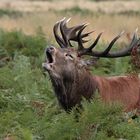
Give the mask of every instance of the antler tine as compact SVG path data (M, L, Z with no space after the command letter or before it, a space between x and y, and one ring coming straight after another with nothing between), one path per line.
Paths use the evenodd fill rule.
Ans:
M129 46L126 48L120 51L116 52L108 53L107 57L111 58L120 57L127 56L131 55L131 52L133 48L137 46L139 41L140 41L140 37L139 40L137 34L137 29L134 33L132 40Z
M124 31L122 32L112 40L108 46L103 52L95 51L92 50L95 46L90 45L92 46L88 48L84 48L81 44L83 43L79 44L82 46L79 50L80 50L79 54L81 55L79 56L84 55L88 55L96 57L100 57L113 58L127 56L131 55L131 53L132 49L140 44L140 37L139 39L137 33L138 29L135 30L137 31L135 31L131 42L129 46L130 47L127 47L124 49L120 51L114 52L110 52L111 49L114 44L124 33ZM100 38L101 34L101 32L96 39L95 41L96 42L96 40L100 40L97 38ZM97 43L95 43L96 46Z
M81 29L84 28L82 27L89 24L84 23L83 24L77 25L70 28L68 29L72 31L71 32L75 33ZM82 38L84 37L87 37L88 35L88 33L84 34L83 33Z
M108 54L114 44L124 33L124 31L121 32L121 33L112 40L108 46L102 53L102 55L104 55Z
M136 32L134 32L132 40L127 50L128 50L130 54L132 52L130 51L134 48L132 47L136 47L136 45L139 45L140 38L138 38L138 33L137 35L138 29L137 27L135 31Z
M60 21L56 22L56 23L53 28L54 35L57 42L60 46L60 47L65 48L66 44L65 43L62 39L58 34L58 29L62 20L65 20L63 19Z
M69 43L66 35L67 35L66 32L67 34L67 29L66 22L67 24L70 20L70 17L67 21L66 19L66 18L60 22L60 30L63 38L66 44L66 46L67 48Z
M83 38L88 36L92 33L96 31L94 30L92 31L91 31L87 33L81 35L82 39Z
M79 31L77 36L78 46L78 51L86 50L85 49L83 45L83 41L81 35L82 37L82 33L84 29L85 29L88 24L85 24Z
M94 42L88 49L90 51L96 46L100 38L103 33L102 31L97 37Z
M81 56L85 54L89 54L92 53L92 49L95 47L98 42L100 38L103 33L102 31L97 37L92 45L88 48L84 48L82 41L80 37L82 32L85 28L84 26L79 32L78 35L78 46L79 44L78 48L79 52L79 56Z
M105 50L101 52L97 51L93 51L93 49L97 44L100 38L103 33L102 31L97 37L92 45L88 48L84 48L83 43L87 42L89 40L86 40L82 39L86 37L90 34L95 31L92 31L87 33L83 33L82 35L83 30L85 29L88 24L82 24L68 28L67 25L67 24L70 20L70 18L66 20L66 18L64 18L55 24L53 29L56 41L57 41L61 48L66 48L70 46L72 46L70 42L72 39L72 41L76 41L78 44L78 52L79 56L84 55L88 55L96 57L102 57L111 58L127 56L131 55L131 52L134 47L139 46L140 46L140 39L137 34L138 29L137 27L134 33L133 37L129 46L119 51L115 52L110 52L114 44L124 33L124 31L122 32L118 35L110 42L108 46ZM60 29L61 35L62 33L62 39L58 34L58 29Z
M137 46L140 41L140 39L136 39L136 36L134 35L132 40L129 46L129 47L126 48L122 50L117 52L113 52L108 55L108 57L112 58L119 57L127 56L131 55L131 50L132 52L133 48Z
M131 52L133 48L137 46L140 41L140 37L139 39L137 33L138 29L137 27L136 29L133 36L131 43L130 43L129 47L126 48L120 51L116 52L114 52L110 53L110 57L112 58L117 57L127 56L131 55Z
M135 33L138 39L138 33L137 35L138 30L138 26L135 30L134 35Z
M78 30L79 32L82 28L83 30L83 26L85 29L85 26L89 25L84 23L84 24L77 25L69 28L67 27L67 23L69 22L71 18L68 19L64 18L63 19L57 22L54 26L54 34L55 38L58 43L62 48L66 48L70 46L72 46L70 42L71 41L79 42L78 41ZM84 43L89 41L87 40L82 39L88 36L93 32L95 31L92 31L87 33L81 34L80 33L81 42ZM58 30L59 28L62 36L62 39L58 34Z
M89 37L88 36L92 33L96 31L94 30L87 33L83 34L81 34L81 38ZM89 41L90 40L83 40L82 38L82 43L85 43Z
M71 39L72 41L76 41L77 43L77 37L78 39L77 35L77 32L82 29L86 24L86 26L89 25L84 23L84 24L77 25L70 28L67 27L67 23L71 20L69 19L67 20L65 19L61 21L60 25L60 29L62 36L64 40L67 45L67 46L72 45L70 43ZM92 31L81 35L82 40L82 44L83 43L87 42L87 40L84 40L82 39L86 37L93 32L95 31Z
M137 34L138 28L136 28L136 29L133 36L132 40L129 46L130 47L125 48L127 49L122 50L122 54L123 53L127 52L129 56L130 53L131 55L131 49L132 51L133 47L136 47L136 44L137 46L140 40L140 37L139 39Z
M80 24L82 25L75 26L69 29L70 31L71 29L69 36L69 44L72 46L70 42L70 40L77 42L78 42L78 33L77 35L78 30L82 29L85 24ZM89 41L90 40L86 40L82 39L85 38L90 34L94 31L89 32L84 34L81 34L82 43L85 43Z

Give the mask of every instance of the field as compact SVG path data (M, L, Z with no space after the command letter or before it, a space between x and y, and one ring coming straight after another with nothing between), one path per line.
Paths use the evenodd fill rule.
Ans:
M97 30L94 34L90 36L91 41L85 45L88 46L95 38L99 32L104 31L104 34L97 47L97 48L102 49L107 46L110 40L123 30L127 33L118 41L114 47L115 50L129 45L133 33L137 27L140 28L140 1L110 1L96 2L92 0L64 1L62 0L58 1L54 0L46 1L32 1L2 0L0 3L0 140L104 140L140 140L140 117L134 117L135 111L127 113L123 113L121 104L105 105L100 99L98 93L94 100L90 103L83 99L83 108L78 113L75 108L68 114L60 107L54 94L48 75L44 74L41 66L44 59L44 50L49 44L53 44L57 46L53 36L52 30L54 23L64 17L72 17L69 26L85 22L91 23L90 24L87 30ZM131 62L131 57L125 57L127 58L107 59L100 59L96 66L91 68L93 74L106 76L119 75L125 75L139 71ZM138 34L140 37L140 33L138 30Z

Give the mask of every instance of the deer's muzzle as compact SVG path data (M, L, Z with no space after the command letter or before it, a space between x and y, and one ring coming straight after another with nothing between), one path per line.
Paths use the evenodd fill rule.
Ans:
M42 67L46 70L48 70L46 71L52 70L52 66L54 62L54 56L55 48L51 46L52 47L48 47L45 52L46 54L46 59L44 63L42 63Z

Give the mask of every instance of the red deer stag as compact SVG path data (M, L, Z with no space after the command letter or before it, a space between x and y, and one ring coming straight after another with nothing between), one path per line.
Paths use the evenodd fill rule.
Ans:
M97 44L102 34L102 33L99 34L92 45L88 48L84 48L83 44L88 41L83 39L93 32L82 33L85 28L88 24L83 24L68 28L67 24L69 20L64 19L59 21L55 24L53 29L55 38L57 42L61 48L57 48L53 46L49 46L45 51L46 55L46 60L42 65L44 69L48 72L56 95L61 106L67 111L68 111L73 107L78 104L79 106L83 96L88 100L92 98L96 90L98 90L101 97L103 101L108 102L120 101L124 106L127 111L131 110L137 107L138 102L140 93L140 81L137 75L124 76L104 77L96 76L92 76L88 68L88 67L92 61L85 60L80 56L87 55L91 56L96 59L101 57L108 58L114 58L127 56L131 55L132 49L140 44L140 40L137 36L137 32L134 33L133 37L129 46L119 51L115 52L110 52L111 49L115 42L120 38L123 33L120 34L113 39L105 50L101 52L93 50ZM78 49L73 49L70 41L75 41L78 45ZM61 37L59 34L59 28L60 29Z

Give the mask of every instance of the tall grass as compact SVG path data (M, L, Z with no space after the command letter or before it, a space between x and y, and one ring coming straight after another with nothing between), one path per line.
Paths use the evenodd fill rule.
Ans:
M1 41L0 50L6 50L3 56L4 52L0 54L1 61L6 54L13 58L0 68L0 139L8 138L12 138L15 140L64 140L99 140L103 139L108 140L114 140L122 138L124 139L139 140L140 136L140 122L139 118L132 120L130 115L122 113L121 105L115 103L113 106L105 105L100 101L98 93L96 98L90 103L84 100L83 103L83 109L78 112L74 108L70 114L68 114L62 110L57 101L52 88L48 75L44 76L42 71L41 64L43 60L42 55L44 52L44 48L46 44L44 37L42 39L42 32L32 36L26 35L21 31L15 31L7 32L3 30L0 33ZM105 75L119 75L122 73L126 73L130 65L128 57L127 59L122 58L122 59L111 60L109 59L102 59L99 61L97 66L93 67L93 73ZM37 60L32 63L33 58ZM104 43L99 45L101 46L105 44Z
M7 16L11 18L15 18L15 19L19 17L22 17L22 12L12 10L4 9L0 9L0 17L5 16Z
M100 9L98 12L91 11L90 9L84 9L78 6L75 6L71 8L67 8L60 10L56 11L55 9L50 9L49 11L45 12L43 12L23 13L22 17L20 17L15 20L15 19L8 16L2 16L1 18L0 27L6 30L10 30L10 31L16 28L16 29L21 30L27 34L29 35L33 34L34 35L35 34L38 27L42 27L43 32L44 32L46 37L52 42L54 42L53 38L54 38L52 31L53 26L55 22L63 18L64 17L68 17L66 18L72 17L72 19L69 24L69 26L87 22L90 23L90 24L87 30L91 30L95 29L97 31L92 36L94 39L98 32L105 31L103 38L103 39L108 41L110 40L117 34L123 30L131 34L133 34L134 30L138 27L139 29L140 25L139 12L131 12L123 11L117 14L111 13L112 14L107 14L103 13Z

